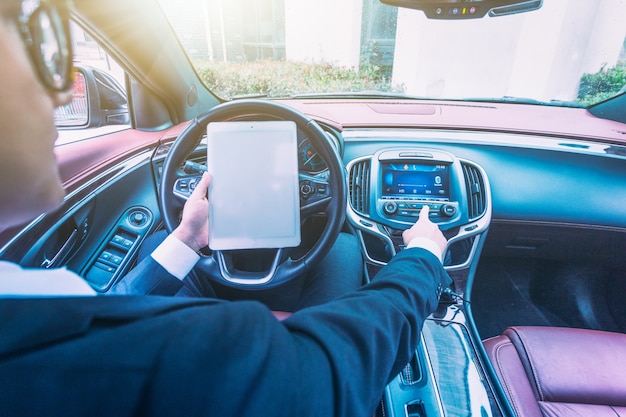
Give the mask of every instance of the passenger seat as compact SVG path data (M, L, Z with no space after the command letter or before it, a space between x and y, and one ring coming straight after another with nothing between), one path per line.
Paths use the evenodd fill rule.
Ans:
M578 416L611 417L626 416L626 334L589 330L551 327L509 327L502 335L485 340L483 344L513 409L519 417Z

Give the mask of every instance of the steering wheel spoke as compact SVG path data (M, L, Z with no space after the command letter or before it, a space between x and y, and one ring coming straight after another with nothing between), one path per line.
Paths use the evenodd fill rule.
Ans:
M264 285L269 283L276 276L276 272L283 258L283 249L277 249L273 259L268 269L264 271L250 272L245 272L237 271L234 266L230 255L223 251L214 251L221 276L227 283L242 285Z
M299 176L300 190L300 204L301 218L306 218L312 215L322 212L326 212L332 199L331 192L331 188L329 182L325 178L319 177L315 177L301 173Z
M178 178L174 183L173 190L173 195L183 202L183 203L187 201L195 189L196 186L202 177L198 175L192 176L186 176Z

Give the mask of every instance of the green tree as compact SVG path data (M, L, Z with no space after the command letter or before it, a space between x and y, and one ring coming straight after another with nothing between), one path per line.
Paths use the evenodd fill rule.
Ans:
M597 73L591 74L585 73L581 78L578 94L577 101L582 104L588 106L610 98L622 91L626 85L626 64L620 63L614 67L608 68L603 67Z

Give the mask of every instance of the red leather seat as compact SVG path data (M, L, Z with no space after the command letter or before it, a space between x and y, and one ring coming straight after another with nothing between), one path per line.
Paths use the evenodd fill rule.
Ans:
M483 341L486 351L516 414L521 417L574 416L614 417L626 415L626 334L578 329L547 327L510 327L502 335Z
M287 318L292 314L291 312L277 311L272 311L272 313L276 318L277 320L282 321Z

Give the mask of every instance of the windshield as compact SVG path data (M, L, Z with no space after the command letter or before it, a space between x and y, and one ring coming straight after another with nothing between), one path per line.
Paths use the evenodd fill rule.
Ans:
M228 99L245 96L288 97L307 95L394 95L434 99L508 101L571 106L590 106L625 91L626 77L626 0L587 1L546 0L539 10L515 15L466 20L428 20L422 11L383 5L377 0L321 0L309 2L298 0L202 0L186 3L183 9L176 0L161 0L162 6L201 78L216 95Z

